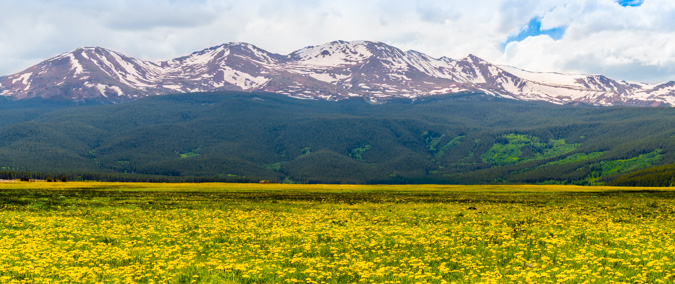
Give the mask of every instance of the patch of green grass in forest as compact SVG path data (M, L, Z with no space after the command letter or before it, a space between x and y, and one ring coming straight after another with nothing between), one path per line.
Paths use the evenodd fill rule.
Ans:
M200 155L199 152L200 150L201 152L201 148L197 148L185 153L180 153L180 157L181 159L195 157Z
M466 136L464 135L460 135L455 137L446 143L441 145L442 140L446 137L444 134L439 136L434 136L436 133L426 132L422 134L427 144L427 146L430 152L433 153L436 158L439 158L443 156L445 152L460 144Z
M276 171L280 171L282 166L288 162L284 161L281 161L283 162L278 162L271 164L265 164L264 167L270 170Z
M624 159L605 161L600 162L598 168L592 172L591 176L586 179L587 183L592 185L597 184L600 179L612 175L634 171L651 167L662 158L661 149L657 149L647 154L642 154L636 157Z
M564 139L549 139L548 142L543 142L537 137L520 134L509 134L502 137L505 141L501 143L496 143L487 151L481 156L483 163L490 164L503 165L520 163L529 161L545 159L555 157L573 151L578 148L581 144L566 144Z
M366 146L359 147L352 150L351 151L349 155L351 158L359 161L363 161L363 156L368 150L372 148L372 146L370 145L364 145Z
M441 157L445 154L444 153L450 150L454 147L458 145L463 141L466 136L465 135L462 135L455 137L450 141L442 146L435 154L436 157Z
M544 165L545 166L559 165L589 160L593 159L598 158L604 154L606 152L593 152L589 153L579 153L573 154L563 159L556 161L550 162Z
M605 161L601 162L602 171L603 175L608 175L636 170L641 169L648 168L661 159L661 151L662 150L658 149L654 151L646 154L642 154L637 157L626 159L609 161Z

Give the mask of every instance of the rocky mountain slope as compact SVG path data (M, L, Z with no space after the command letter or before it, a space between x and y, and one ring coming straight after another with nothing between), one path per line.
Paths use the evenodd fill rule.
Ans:
M136 59L117 52L98 47L82 48L62 54L31 67L22 72L0 78L0 95L17 99L41 97L79 101L102 101L119 102L133 100L141 97L173 93L206 92L233 90L274 92L297 98L339 100L351 97L362 97L372 102L381 102L394 98L412 98L464 92L482 92L490 95L521 100L545 101L557 104L626 105L650 106L675 105L675 81L659 84L646 84L613 80L601 75L578 75L530 72L512 67L495 65L473 55L461 59L433 58L418 51L404 51L384 43L364 41L336 41L322 45L305 47L288 55L273 54L247 43L227 43L167 61L153 62Z

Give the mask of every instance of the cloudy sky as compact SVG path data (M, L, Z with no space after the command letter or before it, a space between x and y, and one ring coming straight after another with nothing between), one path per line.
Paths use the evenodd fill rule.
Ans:
M406 50L412 49L437 57L463 58L471 53L494 63L516 66L528 70L596 74L604 74L616 79L633 81L656 82L675 80L675 0L589 0L569 1L547 0L312 0L65 0L0 0L0 75L13 74L43 60L82 46L101 46L121 52L129 56L149 60L166 60L226 42L248 42L271 52L286 54L306 46L321 44L335 40L367 40L384 42Z

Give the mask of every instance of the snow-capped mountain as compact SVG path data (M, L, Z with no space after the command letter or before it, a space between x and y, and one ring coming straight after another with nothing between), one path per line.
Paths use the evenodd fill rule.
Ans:
M363 97L373 102L379 102L394 98L411 98L471 91L520 100L539 100L559 104L580 103L596 105L675 105L675 82L654 85L613 80L601 75L580 75L553 73L535 73L508 66L494 65L473 55L457 60L445 57L433 58L418 51L404 51L384 43L364 41L336 41L322 45L305 47L288 55L273 54L247 43L231 43L213 47L179 58L158 62L145 61L129 57L117 52L98 47L82 48L59 55L16 74L0 78L0 95L20 99L37 97L46 98L65 98L71 100L105 100L116 102L131 100L146 96L174 93L205 92L228 90L275 92L296 98L338 100L350 97Z

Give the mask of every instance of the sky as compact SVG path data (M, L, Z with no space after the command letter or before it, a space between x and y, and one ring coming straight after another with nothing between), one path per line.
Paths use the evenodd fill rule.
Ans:
M384 42L404 50L415 50L437 57L445 56L460 59L473 54L495 64L508 65L532 71L592 74L603 74L615 79L653 83L675 80L675 0L589 0L569 1L547 0L311 0L126 0L0 0L0 75L11 75L49 58L84 46L102 46L139 59L158 61L171 59L227 42L247 42L274 53L287 54L306 46L323 44L336 40L364 40Z

